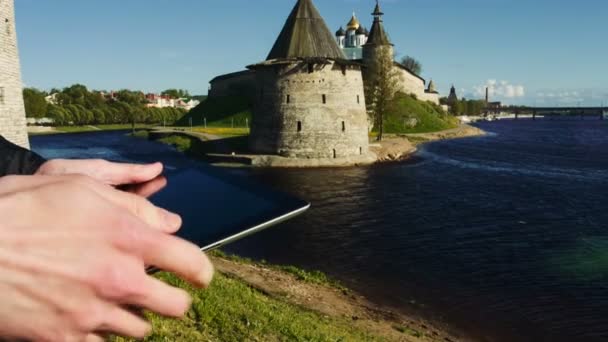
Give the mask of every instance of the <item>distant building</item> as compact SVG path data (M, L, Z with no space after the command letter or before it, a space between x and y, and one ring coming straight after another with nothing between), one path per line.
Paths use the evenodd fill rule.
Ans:
M447 99L447 103L450 108L452 108L458 101L458 97L456 91L456 89L453 84L450 90L450 93Z
M145 95L146 107L153 108L179 108L184 109L188 111L199 105L200 101L192 99L180 98L182 99L176 99L169 96L159 94L149 93Z
M369 32L366 28L362 26L354 12L346 27L345 31L341 26L336 33L336 38L339 46L343 51L347 59L354 60L358 60L362 59L363 46L367 43Z
M487 102L487 104L486 108L487 114L500 114L502 111L502 103L500 102Z
M59 93L54 93L45 97L45 101L49 104L56 105L58 104L58 100L57 98Z
M153 108L160 108L175 107L176 104L174 99L168 96L161 95L159 94L149 93L145 95L146 105L146 107Z

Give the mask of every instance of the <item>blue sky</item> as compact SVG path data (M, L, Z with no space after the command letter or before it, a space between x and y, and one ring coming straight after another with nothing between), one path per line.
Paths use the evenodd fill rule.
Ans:
M245 66L265 59L296 0L52 0L15 0L24 81L26 85L46 89L81 83L95 89L112 89L125 88L158 91L168 88L184 88L195 94L206 94L209 80L219 74L240 70ZM608 105L608 1L602 0L384 0L385 24L398 54L415 56L423 65L423 77L434 80L444 95L454 83L460 96L475 97L482 94L485 85L491 85L496 100L533 105L601 105L603 100ZM315 0L316 4L332 31L345 24L354 10L365 25L370 27L374 0Z

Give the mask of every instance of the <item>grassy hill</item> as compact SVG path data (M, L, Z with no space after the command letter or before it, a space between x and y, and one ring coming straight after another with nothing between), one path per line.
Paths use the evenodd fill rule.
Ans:
M247 127L247 122L251 123L251 104L249 98L238 96L227 96L225 97L219 97L207 98L198 105L177 122L176 126L189 126L191 117L193 126L203 126L205 117L207 121L207 126L216 127L230 127L234 121L234 127Z
M457 127L459 123L457 119L443 111L441 107L432 103L418 100L413 95L398 94L385 118L385 133L393 134L406 133L422 133L439 131ZM224 97L207 98L200 105L193 109L177 122L177 126L190 126L190 117L194 126L203 126L206 117L208 127L231 127L234 122L234 127L246 127L251 123L252 107L251 100L242 96L228 96Z
M399 93L396 97L389 112L385 117L385 133L391 133L395 134L404 133L422 133L439 131L457 127L459 123L457 119L443 111L441 107L432 103L418 100L414 96Z

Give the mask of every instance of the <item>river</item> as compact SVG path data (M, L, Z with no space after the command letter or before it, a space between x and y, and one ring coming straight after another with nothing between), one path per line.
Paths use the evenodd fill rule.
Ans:
M606 207L608 190L608 122L572 120L506 120L479 124L489 136L436 142L424 145L410 162L357 168L296 170L231 169L226 171L252 178L309 200L314 207L303 216L229 246L228 251L274 263L291 264L323 271L379 303L409 312L414 311L450 325L481 340L494 341L608 341L608 211ZM96 132L92 133L32 137L32 148L47 157L104 158L125 161L163 161L170 168L191 167L195 162L161 144L129 138L122 132Z

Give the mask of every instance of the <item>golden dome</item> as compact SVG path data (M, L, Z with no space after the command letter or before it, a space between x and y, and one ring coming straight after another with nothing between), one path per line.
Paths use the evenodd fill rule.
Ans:
M347 29L350 30L355 30L359 29L360 25L360 23L355 14L353 12L353 15L351 19L347 25Z

